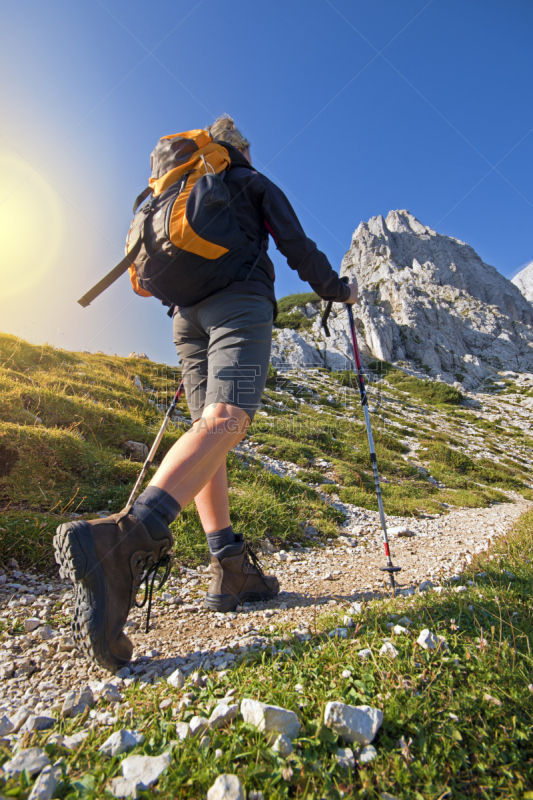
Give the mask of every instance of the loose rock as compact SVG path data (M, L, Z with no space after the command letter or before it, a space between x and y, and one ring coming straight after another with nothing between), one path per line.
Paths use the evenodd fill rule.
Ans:
M432 651L439 649L439 641L437 637L428 629L423 629L418 637L417 642L423 649Z
M71 750L75 750L81 745L83 741L88 738L88 731L80 731L72 735L64 737L61 744L67 749Z
M353 706L338 702L328 702L325 709L324 724L348 742L356 742L363 745L370 744L373 740L383 721L383 712L379 709L368 706Z
M239 779L236 775L224 774L218 777L207 793L207 800L245 800L245 794L241 783Z
M28 798L28 800L51 800L54 794L57 784L56 776L52 767L50 766L44 768L38 777L34 785Z
M209 718L208 722L210 729L217 729L235 720L237 716L239 707L237 703L229 705L221 704L216 707Z
M277 752L284 758L288 757L293 751L293 747L291 741L288 736L284 734L280 734L277 738L273 746L273 750Z
M134 748L137 744L141 744L144 740L144 735L139 732L123 729L112 734L102 745L99 749L100 752L109 757L114 757Z
M398 652L399 652L393 644L389 642L385 642L381 648L379 652L379 656L385 656L394 659L398 656Z
M374 760L378 755L377 751L373 745L366 745L359 750L358 757L358 763L363 764L368 763Z
M176 731L179 741L183 741L189 737L190 733L190 727L188 723L183 721L176 722Z
M292 711L277 706L265 704L255 700L245 698L241 703L241 713L245 721L253 725L259 730L267 733L269 739L274 739L281 734L285 734L289 739L293 739L298 735L301 726L297 715Z
M45 716L30 715L27 720L22 729L22 730L31 732L32 731L40 731L47 730L51 728L55 725L55 719L51 717Z
M207 718L199 716L195 716L189 721L190 733L193 737L198 734L203 734L209 727L209 721Z
M4 715L0 720L0 736L4 736L9 734L14 731L14 726L12 722L8 717Z
M338 748L336 755L336 759L341 767L347 769L355 769L355 757L352 749L348 748Z
M181 670L178 667L167 679L168 684L173 687L179 689L183 687L185 682L185 678Z
M171 757L167 752L161 755L154 757L137 755L129 756L122 762L122 770L124 778L137 784L138 788L148 788L156 783L161 774L167 769L171 761Z
M3 769L6 774L10 776L18 774L25 770L31 775L39 773L46 767L50 765L49 759L44 750L38 747L34 747L22 750L18 753L10 760L3 765Z
M118 798L133 798L135 800L140 796L139 793L140 785L135 781L131 780L127 780L122 777L118 777L111 780L106 786L113 795Z

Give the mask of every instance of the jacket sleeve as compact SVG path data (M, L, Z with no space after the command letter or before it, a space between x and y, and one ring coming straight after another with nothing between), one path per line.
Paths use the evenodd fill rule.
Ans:
M289 266L298 272L301 279L308 282L314 291L323 299L341 302L345 302L350 295L350 290L346 284L340 280L338 274L332 267L325 254L318 249L316 243L307 237L298 218L285 194L271 181L263 175L261 176L265 190L263 197L263 212L267 229L274 239L278 249L285 257Z

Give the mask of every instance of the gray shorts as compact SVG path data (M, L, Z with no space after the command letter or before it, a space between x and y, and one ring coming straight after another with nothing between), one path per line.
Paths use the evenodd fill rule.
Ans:
M181 364L186 396L193 422L200 418L205 407L213 403L227 403L244 409L252 420L259 405L266 381L270 356L273 321L273 304L268 298L258 295L229 292L212 296L193 306L181 308L175 312L173 325L174 341Z

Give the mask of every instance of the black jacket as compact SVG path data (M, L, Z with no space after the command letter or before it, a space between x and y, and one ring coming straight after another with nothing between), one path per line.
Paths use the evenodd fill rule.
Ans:
M266 242L265 229L273 237L279 251L286 257L288 265L298 272L300 278L309 283L314 291L323 299L344 302L350 296L350 290L333 269L327 258L306 235L287 197L272 181L254 169L250 169L249 163L238 149L224 142L220 141L230 154L232 165L226 176L226 182L232 198L232 209L239 226L250 240L257 243L255 253L242 268L236 279L225 291L247 291L267 296L275 302L274 285L275 276L273 264L264 247L260 254L261 241ZM250 270L259 255L259 259L250 275Z

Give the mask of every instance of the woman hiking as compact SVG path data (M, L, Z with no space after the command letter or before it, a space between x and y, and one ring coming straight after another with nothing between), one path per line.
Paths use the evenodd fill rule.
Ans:
M134 648L123 629L140 585L162 567L168 568L173 539L168 526L193 499L210 546L212 579L204 603L210 610L226 612L243 602L272 599L279 593L278 579L264 574L242 535L233 531L230 518L226 464L227 453L243 439L260 403L267 376L275 311L274 268L267 252L269 234L293 270L323 299L346 303L357 302L357 285L343 283L323 253L306 236L287 198L275 184L251 167L250 144L226 114L207 129L209 139L223 147L232 164L223 177L231 197L231 211L248 242L247 257L226 287L211 292L198 303L173 308L173 331L193 426L169 450L152 480L131 507L103 519L73 521L60 525L54 538L55 554L63 575L75 582L76 598L72 627L76 641L96 663L114 672L129 662Z

